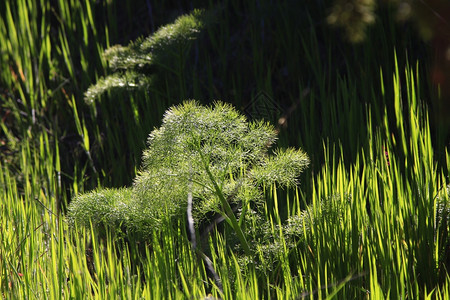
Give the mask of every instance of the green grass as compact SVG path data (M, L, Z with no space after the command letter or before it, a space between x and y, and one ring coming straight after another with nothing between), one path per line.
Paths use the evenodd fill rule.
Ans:
M434 125L434 116L427 105L435 93L428 82L427 58L421 51L426 48L407 27L398 28L386 12L368 33L368 40L357 47L341 42L339 35L323 23L326 7L316 3L305 9L300 4L224 1L215 26L211 27L186 56L183 72L175 77L161 74L160 85L146 93L116 93L102 97L95 105L85 104L82 93L101 76L108 74L101 52L114 43L127 44L137 24L130 22L118 28L119 19L131 12L115 1L110 5L86 1L44 1L21 0L0 2L0 146L2 150L0 157L0 288L3 299L37 298L160 299L200 299L210 294L223 299L360 298L411 298L450 299L449 252L449 188L450 152L440 129ZM215 281L203 259L192 250L184 224L165 226L148 241L122 241L107 232L107 239L93 229L69 228L64 216L65 206L74 195L97 186L107 187L129 185L136 174L147 135L160 121L165 110L185 97L207 102L216 99L228 100L241 109L262 89L285 107L293 109L286 127L281 128L279 145L302 147L312 159L312 167L302 175L300 187L292 191L267 186L264 210L279 255L272 262L261 256L266 268L246 264L229 242L233 231L227 227L210 235L203 246L220 281ZM156 26L173 21L180 13L164 4L154 10ZM280 229L289 217L299 221L288 228L294 232L296 247L287 247L288 238ZM163 18L164 7L171 14Z

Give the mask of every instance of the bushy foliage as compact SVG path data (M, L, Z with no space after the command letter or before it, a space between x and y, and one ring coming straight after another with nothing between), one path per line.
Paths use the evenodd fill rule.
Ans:
M107 91L112 92L120 90L130 91L133 90L147 90L152 84L152 75L156 72L155 67L160 72L162 70L177 73L179 64L183 64L182 57L189 49L193 41L198 38L205 23L209 21L209 16L206 12L199 10L194 10L191 14L180 16L171 24L162 27L149 37L137 39L126 46L117 45L109 48L104 52L104 58L108 61L113 73L105 77L100 78L95 85L91 86L85 93L85 99L88 103L93 101L102 94Z
M268 274L276 267L279 260L279 255L286 249L290 251L296 248L300 245L305 245L311 242L311 238L314 232L320 232L323 224L333 224L337 227L343 226L343 221L351 208L351 198L348 194L342 200L340 194L335 194L321 200L316 206L311 204L297 214L290 216L284 223L278 224L273 224L256 211L251 211L245 215L247 225L246 230L248 237L249 243L256 248L256 255L250 257L244 254L237 257L241 264L245 264L249 261L255 261L260 262L254 265L258 271L263 273ZM240 244L236 244L234 247L234 253L242 253L244 252ZM310 243L309 247L314 246Z
M118 230L146 236L166 222L186 215L188 193L192 194L194 202L192 212L196 224L208 223L208 216L216 214L224 214L220 196L235 208L246 207L251 203L262 203L263 198L262 186L277 183L284 186L292 186L298 183L298 175L309 163L308 156L299 149L275 150L271 156L268 151L276 140L276 131L271 125L261 121L250 122L230 105L218 101L211 107L202 106L194 101L187 101L166 111L161 127L153 130L148 139L148 148L143 155L143 168L136 178L132 187L119 189L101 189L75 197L69 207L69 221L87 226L91 220L94 225L106 225ZM215 183L220 191L219 196Z

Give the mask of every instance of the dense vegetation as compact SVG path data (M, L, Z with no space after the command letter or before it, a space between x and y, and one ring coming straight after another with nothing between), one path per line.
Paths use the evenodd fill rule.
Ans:
M332 2L272 1L225 1L205 6L199 1L165 1L154 7L147 1L64 1L8 0L0 2L0 214L0 286L2 298L205 298L209 294L218 298L432 298L449 299L450 281L449 133L441 108L446 99L445 89L435 85L432 74L433 49L410 23L397 23L393 7L370 5L371 22L359 44L351 44L343 32L330 26ZM277 148L301 148L309 156L310 166L304 170L308 160L300 150L271 150L278 133ZM263 117L275 127L259 121Z

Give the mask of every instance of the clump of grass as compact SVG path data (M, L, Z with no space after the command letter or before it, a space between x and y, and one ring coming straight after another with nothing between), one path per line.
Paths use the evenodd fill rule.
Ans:
M82 298L134 297L155 298L201 298L209 294L223 298L246 297L319 297L355 298L366 297L421 297L447 299L450 283L447 269L449 188L445 170L437 168L434 160L426 109L414 98L413 87L417 87L413 76L407 76L411 80L406 86L394 79L397 90L403 87L409 91L402 100L401 93L384 93L385 97L394 100L396 122L390 124L386 113L384 126L373 127L369 120L366 127L370 138L349 167L344 158L333 146L324 142L325 163L311 179L312 191L300 191L285 202L290 203L288 222L283 222L280 213L280 191L271 185L265 186L266 202L261 203L258 211L241 206L235 215L245 217L247 240L255 254L252 261L257 263L254 269L239 247L232 225L210 234L204 244L214 269L221 280L222 289L209 278L206 263L194 254L184 228L185 220L179 219L174 225L151 229L144 253L136 251L138 243L117 244L109 230L100 233L89 226L70 227L52 205L57 189L53 166L58 161L57 150L44 146L39 154L24 149L21 154L25 192L19 191L16 179L3 165L0 169L0 195L2 199L0 224L2 236L0 246L2 296L12 298L63 298L67 297ZM213 156L205 154L215 178L226 178L222 188L231 177L219 176L224 169L214 165ZM97 215L88 216L104 220L118 218L114 209L99 209ZM100 190L113 201L123 201L119 192ZM405 127L403 135L393 136L391 126ZM205 153L212 154L212 145L204 141L200 145ZM173 116L188 122L189 117L174 109ZM188 153L194 153L198 143L187 144ZM206 184L212 185L205 169L201 169ZM46 178L49 185L40 185L38 178ZM169 130L166 135L174 140L178 137ZM154 138L164 136L161 126ZM450 160L449 152L445 150L447 164ZM178 138L190 139L188 133ZM251 176L251 168L243 173ZM121 190L124 196L130 188ZM184 164L181 158L174 163ZM228 196L227 189L223 188L223 194ZM198 164L205 167L200 157Z

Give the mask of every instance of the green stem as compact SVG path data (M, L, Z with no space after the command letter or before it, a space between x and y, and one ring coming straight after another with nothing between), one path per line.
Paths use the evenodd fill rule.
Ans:
M239 224L235 216L231 207L225 197L215 178L211 172L203 154L200 150L199 152L206 171L214 187L217 196L218 196L224 210L224 216L229 219L230 222L239 239L246 254L251 257L253 254Z

